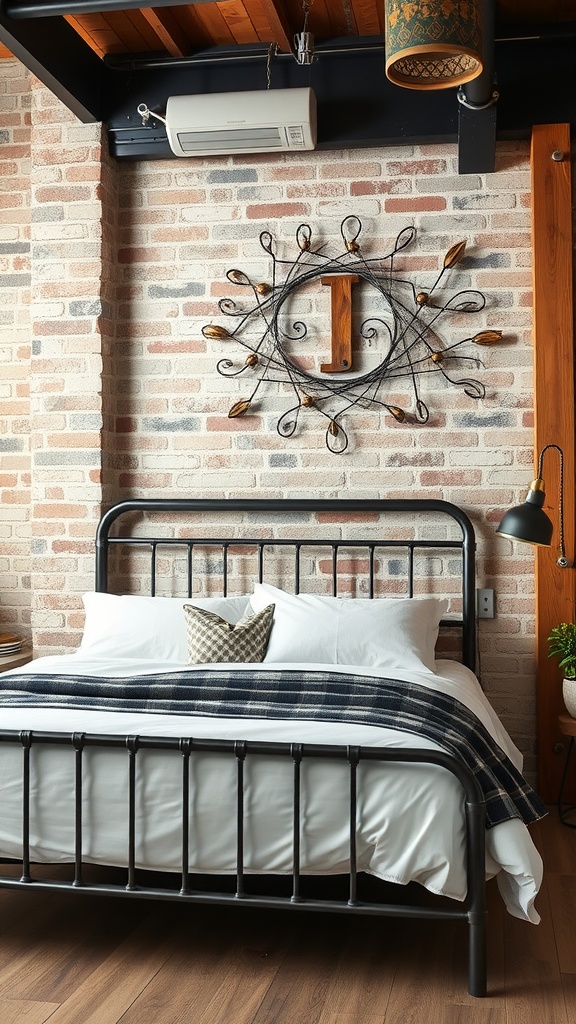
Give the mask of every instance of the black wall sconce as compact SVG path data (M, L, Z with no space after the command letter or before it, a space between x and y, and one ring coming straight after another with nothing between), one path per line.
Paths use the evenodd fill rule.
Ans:
M554 449L559 453L560 461L559 516L559 556L556 564L562 568L571 567L571 563L566 556L564 537L564 457L562 449L557 444L548 444L540 451L538 463L538 477L531 482L525 502L508 510L505 514L496 531L498 535L537 546L551 546L553 532L553 524L543 507L546 495L542 473L544 455L549 449Z

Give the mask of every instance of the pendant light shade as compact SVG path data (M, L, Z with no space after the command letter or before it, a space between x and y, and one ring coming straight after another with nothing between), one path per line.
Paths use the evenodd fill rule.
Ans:
M551 546L554 528L551 520L543 508L546 495L542 473L544 456L551 449L558 451L560 462L559 499L558 513L559 525L558 552L557 565L561 568L569 568L572 564L566 555L564 537L564 457L562 449L557 444L548 444L540 452L538 462L538 477L532 481L524 503L507 510L496 531L498 535L537 546Z
M501 536L538 546L550 546L553 533L553 524L542 508L545 497L544 485L542 479L537 479L532 482L524 503L507 510L496 532Z
M477 0L413 0L409 3L404 0L385 0L386 76L395 84L409 88L423 90L435 90L462 85L479 75L482 70L480 13Z

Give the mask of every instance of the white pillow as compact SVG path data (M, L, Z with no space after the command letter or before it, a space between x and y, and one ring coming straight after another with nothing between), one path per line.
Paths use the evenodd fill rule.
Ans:
M147 659L158 661L174 661L186 663L188 659L185 615L183 609L185 604L191 604L199 608L213 612L234 625L244 614L249 602L248 597L204 598L200 599L138 596L122 596L91 592L83 595L86 618L80 650L90 656Z
M401 599L344 599L303 594L295 596L266 584L257 584L250 601L253 611L259 611L271 602L275 604L274 622L264 662L287 662L345 664L392 671L397 670L435 671L435 648L440 622L448 607L448 600L432 597Z

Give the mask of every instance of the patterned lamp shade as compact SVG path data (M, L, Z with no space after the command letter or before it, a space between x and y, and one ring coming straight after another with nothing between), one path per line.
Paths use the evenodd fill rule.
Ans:
M482 70L480 14L476 0L385 0L386 75L393 83L409 88L423 90L434 90L458 86L476 77Z

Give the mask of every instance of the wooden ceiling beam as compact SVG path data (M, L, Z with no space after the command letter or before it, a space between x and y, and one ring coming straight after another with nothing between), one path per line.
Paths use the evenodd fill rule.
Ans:
M283 0L263 0L262 5L265 14L270 24L272 32L272 37L271 42L275 42L281 52L288 53L293 50L293 41L294 29L292 28L284 6Z
M187 55L191 48L190 42L171 11L153 7L155 8L142 8L141 14L154 31L164 49L173 57L181 57Z

